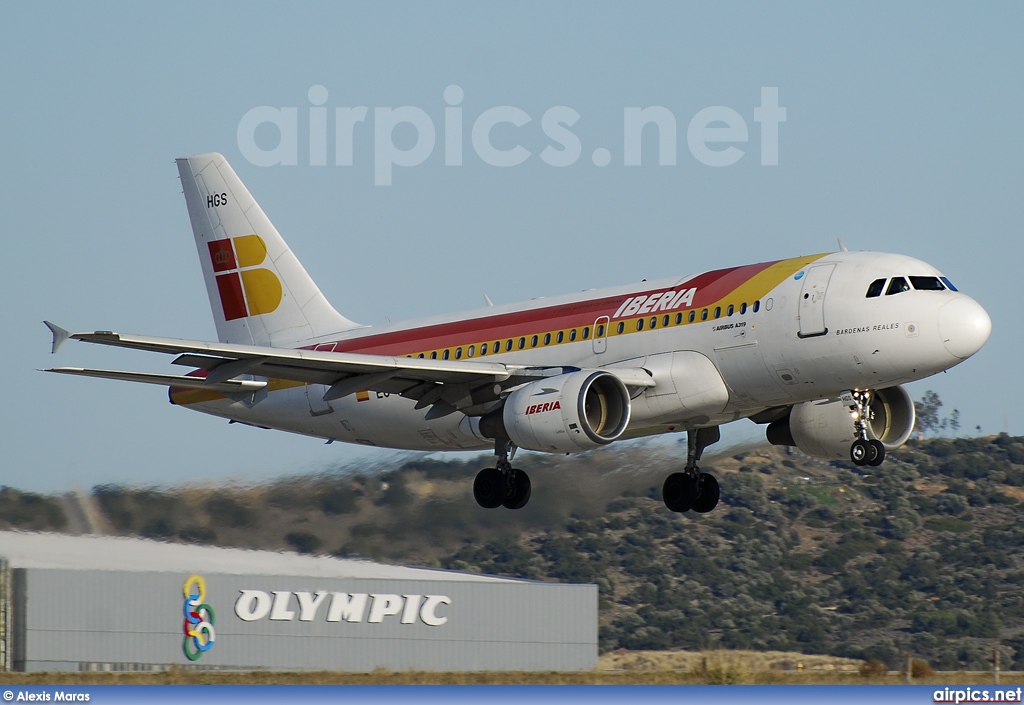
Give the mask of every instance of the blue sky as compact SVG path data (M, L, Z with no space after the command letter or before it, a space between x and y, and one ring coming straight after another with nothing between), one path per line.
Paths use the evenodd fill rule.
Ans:
M173 158L218 150L226 156L331 301L347 317L370 324L479 307L484 291L498 303L834 249L837 236L852 249L895 251L932 263L986 307L993 319L993 336L980 354L946 374L910 386L915 398L933 388L971 431L1023 433L1020 312L1014 286L1022 279L1024 55L1018 48L1024 8L1018 4L667 3L663 4L313 3L18 3L7 6L0 34L3 242L2 364L8 376L0 402L5 485L47 491L112 482L155 484L270 477L357 460L387 464L394 456L238 426L173 407L156 387L45 375L36 369L58 364L170 371L166 358L70 343L52 358L43 318L75 330L98 329L202 339L215 336ZM374 185L374 108L417 106L438 130L436 147L418 167L395 167L391 186ZM244 115L257 106L295 107L298 164L258 167L243 158L237 131ZM687 149L687 125L702 109L722 105L740 114L750 134L732 166L707 167ZM353 130L353 165L335 165L332 118L326 166L310 166L309 90L323 85L328 108L368 106L369 116ZM658 165L657 140L645 138L641 166L624 166L623 109L662 105L677 119L676 165ZM475 155L469 131L479 115L496 106L516 106L532 119L525 126L496 126L491 139L497 148L525 147L531 155L518 167L493 167ZM539 157L549 140L541 116L555 105L573 108L582 155L568 167L552 167ZM787 121L779 126L778 166L760 164L760 137L754 115L763 87L776 87ZM455 84L463 90L463 165L445 166L445 87ZM397 147L411 148L417 133L405 125L392 133ZM254 134L257 145L273 147L274 129L264 126ZM607 148L611 163L596 167L591 153Z

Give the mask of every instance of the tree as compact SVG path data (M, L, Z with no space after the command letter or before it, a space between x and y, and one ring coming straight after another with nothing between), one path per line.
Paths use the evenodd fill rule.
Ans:
M924 395L921 401L915 401L916 426L922 436L930 432L937 434L949 428L955 435L959 430L961 426L959 409L954 409L949 417L939 417L939 411L943 404L937 393L929 389Z
M914 403L916 416L916 423L917 427L922 434L929 432L937 431L940 426L939 413L942 403L937 393L931 390L925 392L921 401Z
M954 409L949 418L949 427L954 433L954 434L958 432L961 426L960 421L960 413L958 409Z

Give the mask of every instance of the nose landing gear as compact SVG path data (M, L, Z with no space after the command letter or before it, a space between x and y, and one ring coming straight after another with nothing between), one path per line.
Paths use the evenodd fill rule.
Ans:
M852 395L856 411L854 426L858 439L851 444L850 457L856 466L878 466L884 461L886 450L881 441L868 438L868 425L873 416L871 408L871 391L853 391Z

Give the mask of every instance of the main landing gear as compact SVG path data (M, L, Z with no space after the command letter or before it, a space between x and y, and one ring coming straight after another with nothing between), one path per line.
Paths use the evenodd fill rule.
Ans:
M850 455L852 462L858 466L878 466L884 461L886 450L881 441L868 438L868 424L874 415L870 408L871 400L871 391L852 391L855 408L855 430L858 437L851 446Z
M511 509L520 509L528 503L531 495L531 484L529 476L523 471L512 467L510 462L515 452L515 447L511 442L498 440L495 445L495 453L498 457L496 468L486 468L480 471L475 478L473 490L475 500L483 508L492 509L501 506Z
M717 506L720 496L719 483L713 475L700 472L696 465L705 448L720 440L720 432L718 426L687 431L688 454L684 471L671 474L666 480L663 486L663 499L667 507L673 512L685 512L691 509L698 513L708 513Z

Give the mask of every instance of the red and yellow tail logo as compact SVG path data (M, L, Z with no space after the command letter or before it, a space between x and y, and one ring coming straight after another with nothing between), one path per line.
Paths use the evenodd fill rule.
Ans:
M229 320L270 313L277 309L282 299L282 285L277 276L270 270L263 268L254 268L266 259L267 251L264 241L256 233L229 239L216 240L208 243L214 271L225 318Z

